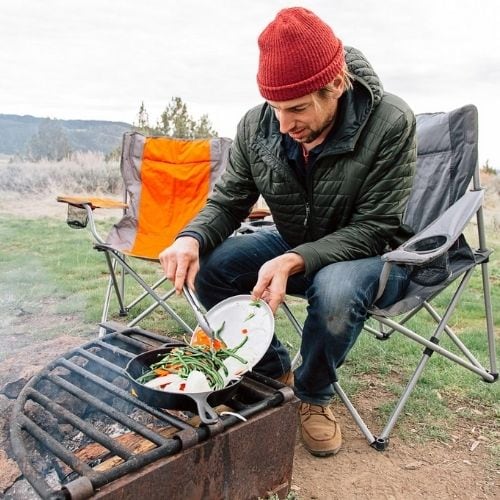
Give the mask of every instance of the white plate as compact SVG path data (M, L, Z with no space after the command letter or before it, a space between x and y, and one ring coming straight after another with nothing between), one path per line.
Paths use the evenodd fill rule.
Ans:
M247 337L248 339L242 347L237 351L238 355L247 361L242 372L251 370L262 358L270 345L274 332L274 316L267 303L261 300L257 301L253 300L250 295L238 295L224 300L208 311L206 315L211 327L218 333L228 348L233 348L237 346Z

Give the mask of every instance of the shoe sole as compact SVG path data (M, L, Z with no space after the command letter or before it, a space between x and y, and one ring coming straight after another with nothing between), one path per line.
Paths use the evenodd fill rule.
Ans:
M323 458L336 455L340 450L341 449L340 447L334 450L320 451L312 450L304 446L307 451L312 455L316 457Z

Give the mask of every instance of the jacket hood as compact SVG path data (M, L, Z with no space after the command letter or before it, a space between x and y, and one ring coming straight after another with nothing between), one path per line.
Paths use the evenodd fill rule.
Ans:
M381 100L383 95L383 86L378 76L371 65L362 53L362 52L355 48L351 47L345 47L345 55L346 63L350 72L353 76L355 80L364 85L371 93L373 101L373 106L377 106Z

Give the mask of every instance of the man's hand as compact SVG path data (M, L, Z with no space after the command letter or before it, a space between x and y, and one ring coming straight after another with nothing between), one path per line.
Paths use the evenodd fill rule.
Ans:
M188 236L177 238L173 244L162 251L159 256L159 259L165 275L173 284L177 294L180 294L186 282L190 289L194 289L194 283L195 277L199 269L199 243L195 238Z
M266 262L259 270L257 282L252 292L252 296L256 299L261 298L267 302L274 314L278 307L285 299L288 276L304 271L305 267L303 259L300 255L293 253L287 253Z

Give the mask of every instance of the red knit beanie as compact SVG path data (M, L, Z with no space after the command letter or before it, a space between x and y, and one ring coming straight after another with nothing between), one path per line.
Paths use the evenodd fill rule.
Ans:
M345 62L342 42L336 37L331 28L312 12L304 8L295 7L281 10L276 17L264 30L259 37L258 42L260 53L257 81L261 95L266 99L274 101L286 101L307 95L320 89L333 80L341 71Z

